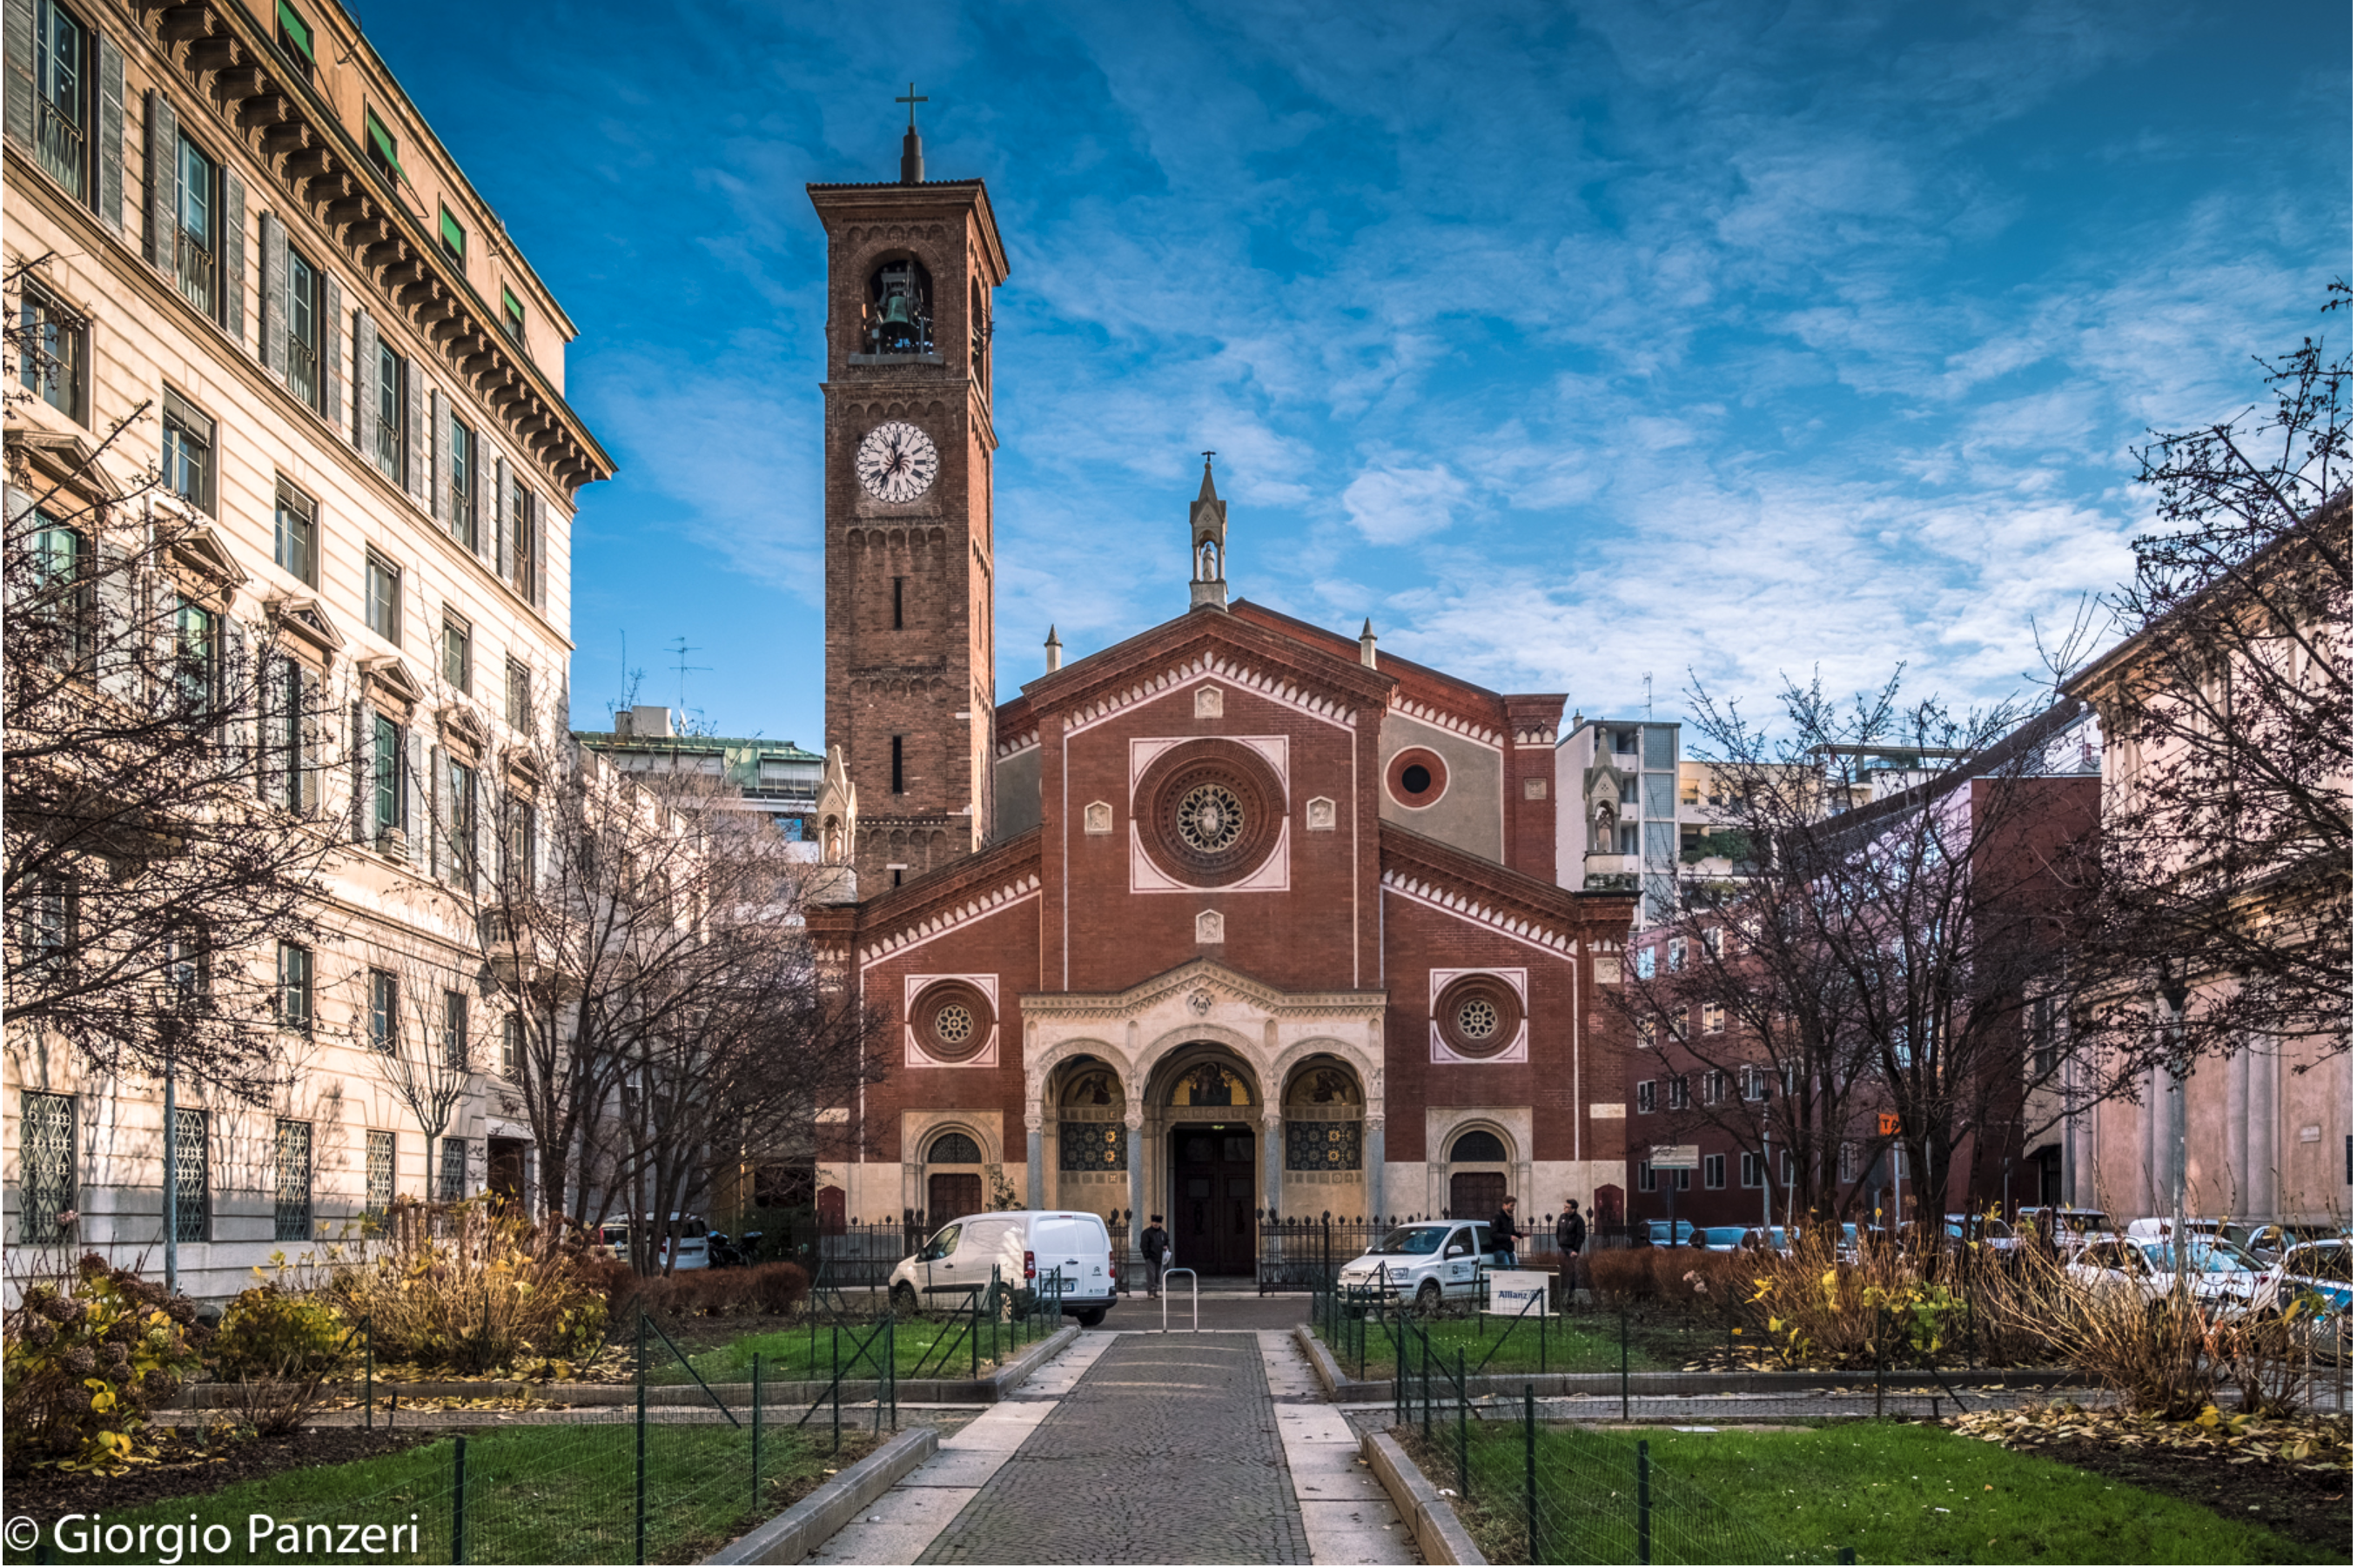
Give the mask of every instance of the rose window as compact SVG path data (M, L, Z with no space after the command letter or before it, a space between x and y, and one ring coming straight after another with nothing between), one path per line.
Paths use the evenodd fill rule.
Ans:
M1485 997L1475 997L1466 1002L1459 1009L1457 1020L1459 1031L1470 1040L1486 1040L1496 1033L1500 1021L1498 1010L1494 1004Z
M1196 853L1211 856L1223 854L1238 842L1244 829L1243 809L1235 793L1223 785L1204 782L1185 793L1177 811L1177 830L1181 840Z
M952 1046L963 1045L973 1036L974 1030L974 1016L966 1007L953 1004L942 1008L936 1015L934 1023L935 1033L942 1041Z

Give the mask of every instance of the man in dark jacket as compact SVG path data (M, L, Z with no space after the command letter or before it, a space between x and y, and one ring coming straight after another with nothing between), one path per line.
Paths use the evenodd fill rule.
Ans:
M1558 1298L1565 1303L1567 1311L1570 1293L1578 1286L1580 1256L1587 1236L1587 1225L1576 1200L1566 1198L1563 1210L1555 1220L1555 1231L1559 1254L1558 1277Z
M1163 1217L1157 1214L1150 1217L1150 1225L1140 1236L1139 1242L1146 1267L1146 1277L1149 1288L1149 1298L1158 1297L1165 1265L1170 1245L1170 1239L1163 1225Z
M1491 1222L1492 1248L1508 1252L1510 1263L1523 1232L1517 1225L1514 1211L1518 1201L1511 1196L1501 1199L1501 1207Z

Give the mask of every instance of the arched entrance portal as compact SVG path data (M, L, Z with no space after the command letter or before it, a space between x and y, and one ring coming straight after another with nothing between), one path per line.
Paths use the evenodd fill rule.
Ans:
M1168 1101L1170 1213L1167 1216L1178 1263L1207 1275L1250 1275L1254 1272L1257 1248L1259 1147L1254 1089L1235 1063L1221 1059L1200 1059L1181 1068L1173 1077Z

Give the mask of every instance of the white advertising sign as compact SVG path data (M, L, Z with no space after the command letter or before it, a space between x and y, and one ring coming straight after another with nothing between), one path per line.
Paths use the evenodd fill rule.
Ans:
M1491 1287L1487 1309L1488 1314L1512 1316L1544 1314L1548 1310L1547 1300L1549 1286L1555 1276L1546 1271L1491 1271L1489 1276Z
M1692 1170L1699 1167L1699 1146L1695 1144L1661 1145L1652 1145L1649 1162L1657 1170Z

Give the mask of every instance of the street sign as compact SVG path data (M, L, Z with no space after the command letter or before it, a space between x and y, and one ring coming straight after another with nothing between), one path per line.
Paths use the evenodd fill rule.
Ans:
M1900 1120L1895 1113L1880 1112L1878 1116L1878 1136L1893 1137L1900 1135L1901 1131Z
M1692 1144L1653 1145L1649 1161L1655 1170L1691 1170L1699 1168L1699 1145Z

